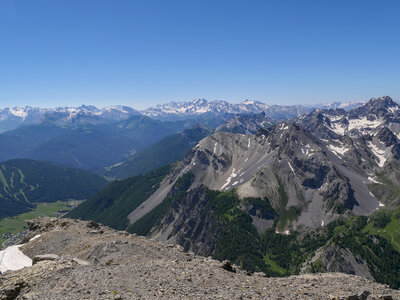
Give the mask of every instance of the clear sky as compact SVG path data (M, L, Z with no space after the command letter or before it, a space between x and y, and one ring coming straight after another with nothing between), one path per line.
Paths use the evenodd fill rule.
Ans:
M215 0L161 0L157 1L147 0L0 0L0 107L29 105L47 107L88 104L100 106L123 104L141 108L164 102L190 100L196 98L216 99L238 102L245 99L252 99L275 104L313 103L367 99L383 95L389 95L400 101L400 1L336 0L253 1Z

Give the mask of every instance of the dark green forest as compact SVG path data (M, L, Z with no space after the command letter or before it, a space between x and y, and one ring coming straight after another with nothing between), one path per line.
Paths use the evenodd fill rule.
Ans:
M72 199L81 200L88 198L105 186L108 182L103 178L86 171L74 169L57 165L53 163L36 161L24 159L17 159L4 162L0 164L0 201L1 205L0 218L11 216L26 212L34 208L37 203L63 201Z

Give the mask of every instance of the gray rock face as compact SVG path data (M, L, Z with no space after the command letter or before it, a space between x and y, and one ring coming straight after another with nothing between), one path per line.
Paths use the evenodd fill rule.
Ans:
M368 174L361 172L350 166L344 165L340 158L335 155L329 147L311 133L296 124L283 123L266 130L260 130L257 135L245 135L219 132L201 141L176 168L177 171L165 180L166 183L172 182L180 175L190 171L196 176L192 188L193 189L202 184L210 189L224 191L235 189L241 197L251 197L268 198L276 211L294 209L299 210L300 214L294 223L288 225L284 230L295 228L302 225L313 227L321 226L322 222L327 223L338 215L343 214L346 210L365 215L374 211L378 206L378 201L368 190ZM172 186L165 184L150 199L163 192L164 198ZM130 215L137 215L141 209L146 211L147 201ZM163 200L157 196L158 202Z
M348 249L341 248L334 243L330 243L317 250L314 257L308 262L303 266L302 271L306 273L312 271L312 268L321 268L317 271L338 272L347 274L351 274L367 278L368 279L373 280L373 276L371 274L365 261L358 257L354 256L352 252Z
M100 225L104 232L101 236L88 234L87 222L70 220L55 220L43 219L35 222L35 230L31 235L41 234L41 239L31 241L22 249L25 254L32 257L43 254L43 250L51 251L61 258L57 260L48 260L18 271L5 273L0 276L0 299L152 299L156 298L175 299L185 299L189 298L206 299L354 299L349 297L363 294L365 290L372 294L367 299L399 299L400 292L366 279L355 276L337 273L311 274L281 278L267 278L262 274L248 276L246 272L225 262L222 269L221 262L185 252L175 246L153 241L148 239L115 231ZM73 263L72 256L90 262L90 265ZM225 269L230 267L236 269L236 274ZM51 222L54 226L47 226ZM377 298L381 296L388 298Z
M211 215L203 212L208 201L208 196L204 191L204 187L201 186L190 191L186 197L181 201L175 202L155 228L150 232L149 237L165 242L180 244L186 251L190 250L198 254L207 256L214 252L218 236L221 229L221 225L217 223Z
M268 117L264 112L259 114L243 115L238 115L230 119L225 123L217 127L216 131L220 131L227 132L245 134L255 134L262 128L267 128L273 125L273 120Z

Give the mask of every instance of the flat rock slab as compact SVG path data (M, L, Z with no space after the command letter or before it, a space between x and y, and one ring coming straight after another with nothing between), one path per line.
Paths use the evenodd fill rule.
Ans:
M32 261L33 266L34 265L41 261L51 261L58 260L60 257L58 255L54 254L45 254L43 255L38 255L34 256L34 257Z

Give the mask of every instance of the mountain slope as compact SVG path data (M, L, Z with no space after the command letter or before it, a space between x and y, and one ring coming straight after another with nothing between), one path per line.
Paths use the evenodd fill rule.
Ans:
M72 199L80 200L85 199L97 192L107 183L106 180L88 172L59 166L51 163L20 159L5 162L0 164L0 201L1 205L0 218L7 216L11 216L28 211L34 207L36 203L61 201Z
M193 181L193 175L184 175L175 183L163 202L156 206L126 230L130 232L146 235L158 240L176 243L183 246L185 250L190 250L203 255L211 255L219 260L228 259L250 271L262 271L271 276L278 276L296 274L300 272L345 272L371 278L396 288L400 286L399 275L397 266L400 261L400 254L388 238L369 231L376 226L392 226L387 223L376 222L377 218L356 217L347 221L342 219L332 222L326 226L306 231L293 231L290 235L278 234L272 228L262 231L259 225L264 221L275 223L277 215L267 199L245 198L241 199L232 191L222 192L212 191L203 186L191 190L187 190ZM342 251L355 259L360 266L352 268L349 260L342 256L324 255L324 260L311 258L324 248L331 247L336 244L337 254ZM118 197L119 206L127 201L122 197ZM142 199L134 205L140 208ZM120 229L126 227L126 223L121 227L114 227ZM130 201L139 200L136 196ZM330 265L336 264L336 268Z
M389 97L382 97L376 99L372 99L366 104L348 112L341 110L317 110L300 118L299 123L304 127L318 135L336 157L347 165L368 177L370 190L384 205L400 205L400 198L396 188L400 183L399 164L400 113L400 106Z
M125 162L108 167L103 174L106 176L116 178L125 178L142 174L179 160L183 158L191 148L192 148L203 138L210 134L209 130L200 126L195 126L194 128L188 129L174 135L168 136L157 142L136 153Z
M397 126L398 110L395 103L386 98L379 98L348 112L340 110L315 111L299 119L297 123L284 122L266 129L260 129L256 135L218 132L202 140L158 183L156 189L147 189L149 196L138 198L133 211L119 215L124 219L123 229L169 243L176 243L201 255L212 255L219 259L229 258L252 272L261 270L269 274L279 275L298 273L304 263L314 256L310 270L346 270L345 265L350 264L348 272L358 272L394 286L399 286L398 273L393 267L397 265L400 255L394 242L386 236L370 235L364 230L374 222L375 214L399 206L399 144ZM336 259L332 252L340 253L339 266L335 269L325 258ZM95 200L84 210L89 211L100 204ZM379 124L375 127L369 124L378 120ZM127 200L122 197L117 200L124 204ZM346 125L346 130L336 130ZM316 251L320 251L322 256L316 256ZM97 196L102 199L102 191ZM117 199L108 199L112 203ZM107 216L107 209L102 212Z
M106 167L123 161L139 150L165 137L181 131L186 124L182 122L164 122L153 120L144 116L134 116L123 121L103 124L71 124L67 126L60 126L55 122L48 120L39 124L21 127L15 130L0 134L0 160L5 160L17 158L24 158L50 161L72 167L95 171L101 171Z
M115 181L108 185L100 192L96 194L68 213L66 217L88 219L99 221L112 227L123 230L129 225L128 214L144 201L159 188L160 183L171 170L171 166L165 166L161 168L150 172L144 175L139 175L119 181Z

